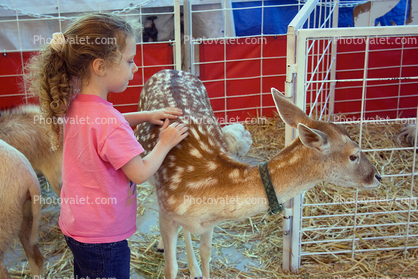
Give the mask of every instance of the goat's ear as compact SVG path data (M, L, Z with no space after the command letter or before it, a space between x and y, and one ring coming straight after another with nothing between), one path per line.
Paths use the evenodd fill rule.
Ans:
M280 116L283 121L294 128L297 128L298 123L307 123L309 117L299 108L285 97L281 92L274 88L271 88L271 92L277 109Z
M301 123L297 126L299 134L299 137L302 143L303 144L308 147L313 149L322 150L327 144L328 140L328 136L324 133L321 131L314 129L312 129Z

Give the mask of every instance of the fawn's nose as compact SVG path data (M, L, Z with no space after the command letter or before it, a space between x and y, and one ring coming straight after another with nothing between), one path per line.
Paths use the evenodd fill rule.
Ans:
M380 175L381 174L375 174L375 178L378 180L379 184L381 180L382 179Z

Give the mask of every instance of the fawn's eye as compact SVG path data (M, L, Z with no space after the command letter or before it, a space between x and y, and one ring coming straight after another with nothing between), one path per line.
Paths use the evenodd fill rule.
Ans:
M353 162L357 160L358 159L358 155L350 155L349 157L350 161L354 161Z

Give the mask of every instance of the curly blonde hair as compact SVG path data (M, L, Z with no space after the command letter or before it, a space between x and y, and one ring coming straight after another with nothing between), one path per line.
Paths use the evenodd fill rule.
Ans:
M62 135L60 121L66 114L71 101L77 93L81 84L89 80L89 66L95 59L100 58L109 63L115 63L119 61L126 46L127 38L134 35L132 28L129 24L119 17L114 15L99 13L95 13L82 16L72 23L63 34L64 41L61 50L56 50L50 45L46 45L38 54L31 58L26 67L26 74L24 79L28 86L30 92L39 98L40 106L49 127L48 134L51 139L51 146L54 151L59 147Z

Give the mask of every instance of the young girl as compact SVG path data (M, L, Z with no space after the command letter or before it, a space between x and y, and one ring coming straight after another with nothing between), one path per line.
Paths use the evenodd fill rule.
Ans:
M50 44L31 60L28 79L31 84L31 91L38 95L43 113L52 121L50 132L53 148L58 148L63 137L63 184L61 192L61 208L59 225L74 256L74 278L129 278L130 252L126 239L136 231L136 185L144 182L155 173L170 150L187 136L187 128L182 124L173 123L169 126L169 119L174 119L183 112L175 108L171 108L150 112L131 113L122 115L106 100L109 92L123 92L138 69L133 60L136 53L135 39L131 27L119 17L99 13L83 16L73 23L65 33L55 33ZM159 141L151 153L142 159L139 154L144 151L134 136L131 127L145 121L162 126ZM59 118L63 123L63 131L60 131Z

